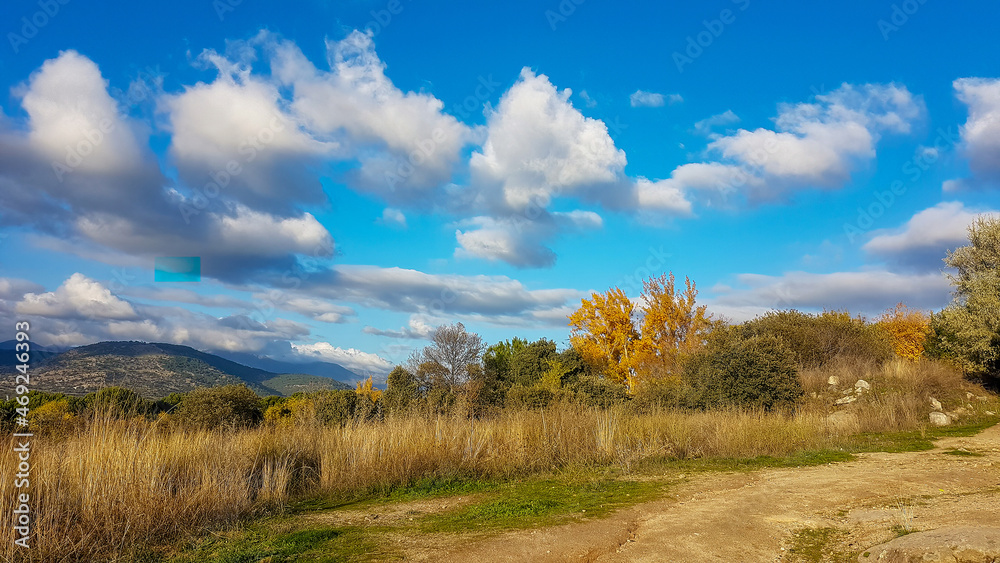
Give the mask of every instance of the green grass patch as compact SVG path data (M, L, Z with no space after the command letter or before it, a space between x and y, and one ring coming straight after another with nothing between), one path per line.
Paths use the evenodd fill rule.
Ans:
M833 547L843 532L835 528L829 527L821 527L817 528L804 528L799 530L793 535L788 552L792 561L816 562L831 561L851 561L849 554L845 554L838 551Z
M985 454L979 452L971 451L963 449L951 449L941 452L948 455L960 456L973 457L983 457Z
M484 501L451 512L423 517L418 525L421 532L449 532L494 531L557 524L586 517L601 517L618 508L649 500L663 490L663 483L648 481L643 482L605 476L565 475L551 477L530 479L506 484Z
M201 540L175 557L163 560L173 563L192 563L206 561L222 563L284 563L288 562L333 563L344 563L370 561L375 553L378 544L359 527L310 528L282 532L274 524L260 523L245 529Z
M828 449L796 452L785 457L761 456L750 458L710 458L650 460L637 465L637 471L642 474L657 475L680 472L687 473L721 471L754 471L767 468L806 467L853 460L855 456L847 451Z
M992 417L961 424L943 427L931 427L921 430L885 433L863 433L845 438L844 450L852 453L873 452L899 453L903 452L924 451L934 449L934 440L947 437L966 437L974 435L998 423L997 417Z

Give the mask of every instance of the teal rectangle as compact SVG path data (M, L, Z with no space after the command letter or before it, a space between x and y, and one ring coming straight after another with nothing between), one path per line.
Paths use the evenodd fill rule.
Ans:
M155 271L154 280L157 282L198 282L201 278L201 270L200 257L159 257L155 259Z

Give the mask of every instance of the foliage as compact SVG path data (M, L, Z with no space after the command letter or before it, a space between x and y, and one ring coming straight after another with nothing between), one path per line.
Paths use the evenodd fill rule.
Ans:
M37 408L30 410L28 414L29 428L33 431L46 430L54 432L62 432L74 418L74 411L69 400L66 398L47 402Z
M574 398L578 403L592 407L607 408L627 402L629 396L625 387L604 377L588 374L580 377L569 386L574 395Z
M682 293L675 290L675 276L671 273L643 281L643 318L637 363L642 379L660 378L679 374L681 363L684 357L700 348L716 324L707 313L707 306L695 306L697 291L696 286L689 278L685 278L685 288Z
M868 323L861 317L852 317L849 313L841 311L825 311L820 314L809 314L794 310L770 312L741 325L748 335L768 335L780 338L794 354L795 361L804 369L822 367L836 358L856 358L880 364L893 356L893 350L888 334L877 325Z
M361 397L366 399L373 404L380 402L383 392L373 386L373 377L371 375L364 381L358 382L355 392Z
M620 288L614 287L603 294L593 293L590 299L582 299L580 308L569 316L569 323L572 328L571 343L584 359L593 365L613 381L624 384L631 389L635 382L633 367L635 362L636 346L641 336L634 323L635 306Z
M920 311L909 309L901 302L878 318L877 324L889 334L896 355L909 361L918 361L924 354L924 345L930 331L930 316Z
M355 417L363 400L355 391L343 390L326 390L312 394L312 404L316 420L322 424L327 425L342 426Z
M251 389L244 384L210 388L200 388L188 393L175 410L177 418L187 426L199 428L236 428L252 426L260 422L263 417L260 407L259 398Z
M151 410L152 404L141 397L137 392L123 387L111 386L85 396L83 401L87 409L91 411L118 417L126 417L138 414L145 414Z
M714 332L704 349L694 354L684 366L685 381L693 387L692 406L702 408L715 408L733 406L773 410L793 405L803 394L794 354L779 337L771 335L756 335L741 326L721 329Z
M396 413L406 411L410 406L418 397L418 387L416 377L403 367L397 365L389 374L387 380L387 388L382 397L383 405L387 412Z
M936 355L950 359L967 374L996 378L1000 377L1000 216L980 216L968 228L970 244L949 252L945 262L957 272L948 276L955 289L952 303L938 314L933 315L931 324L935 334L932 348Z

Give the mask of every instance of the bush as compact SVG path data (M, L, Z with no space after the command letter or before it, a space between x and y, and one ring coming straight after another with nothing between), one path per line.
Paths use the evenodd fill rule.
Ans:
M627 389L622 384L611 381L603 377L592 375L583 375L570 385L569 389L573 391L577 402L590 406L605 408L624 403L628 398Z
M803 392L796 363L795 355L782 339L772 335L750 335L741 327L731 327L715 331L704 349L690 357L684 367L685 382L691 386L692 392L688 399L690 406L701 408L714 408L732 406L772 410L789 407L801 398Z
M175 410L178 419L186 425L201 428L237 428L257 425L263 417L260 407L260 398L244 384L211 388L202 388L196 389L187 394Z
M544 408L550 405L554 397L553 391L547 388L536 386L527 387L520 384L514 384L507 393L507 399L506 403L508 407L529 409Z
M342 425L354 418L362 399L354 390L328 390L318 392L312 396L316 420L325 425Z
M144 399L135 391L123 387L111 386L86 395L83 400L86 408L94 413L105 414L121 418L148 413L152 408L152 403Z
M740 327L747 336L774 336L780 338L792 353L796 362L803 368L814 368L823 366L836 358L855 358L880 364L892 358L894 353L889 334L878 325L866 323L861 317L852 317L846 312L827 311L817 316L794 310L772 312L745 323Z
M382 397L385 410L392 413L400 413L408 410L410 406L418 397L418 385L415 376L403 367L397 365L389 374L387 380L387 388Z

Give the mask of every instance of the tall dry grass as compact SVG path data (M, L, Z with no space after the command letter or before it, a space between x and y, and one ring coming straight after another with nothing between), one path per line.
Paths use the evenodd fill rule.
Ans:
M958 374L935 364L887 364L883 366L845 364L802 374L808 400L794 413L724 411L690 412L659 410L640 412L624 407L602 410L564 403L542 411L508 411L486 421L457 416L399 416L380 422L355 422L339 428L316 425L266 426L237 431L214 431L165 428L143 420L120 421L107 416L89 420L65 435L35 437L32 454L32 550L16 549L11 526L0 527L0 556L6 561L104 561L127 558L134 546L161 545L245 518L279 510L293 497L326 494L354 494L389 489L432 477L512 478L574 465L618 464L626 468L643 459L670 458L785 456L796 451L836 446L845 434L920 428L926 423L930 393L951 409L966 403L966 391L985 396L985 391L963 382ZM833 400L860 377L872 384L872 390L850 406L838 408L853 413L849 429L829 423ZM16 491L10 478L0 481L0 506L11 515ZM0 455L0 469L6 477L15 473L15 455ZM831 373L842 379L835 389L826 382Z

